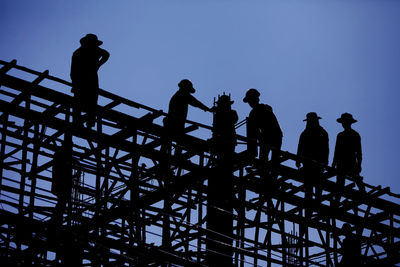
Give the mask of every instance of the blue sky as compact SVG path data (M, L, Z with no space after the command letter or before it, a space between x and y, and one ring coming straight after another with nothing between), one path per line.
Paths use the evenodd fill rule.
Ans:
M247 88L255 87L261 92L261 101L272 106L284 132L283 149L295 153L297 146L298 138L305 125L303 121L307 112L315 111L322 117L321 124L329 133L331 150L330 157L331 164L336 133L342 130L336 119L344 112L351 112L359 122L353 126L361 134L364 156L363 173L366 182L375 185L390 186L394 192L400 193L400 180L397 173L398 159L397 154L400 150L400 130L398 126L400 71L400 40L398 28L400 24L400 1L387 0L202 0L93 1L61 1L39 0L35 1L3 0L0 4L0 60L18 59L18 64L42 71L49 68L51 74L68 80L71 56L74 50L79 47L79 39L89 32L97 34L104 43L102 47L111 53L110 60L100 70L100 84L102 88L124 97L158 109L167 110L169 99L177 89L177 83L184 78L191 78L197 90L195 96L210 107L214 97L223 92L231 93L234 100L233 108L237 110L241 121L248 115L250 108L241 101ZM188 118L209 125L212 120L211 114L191 108Z

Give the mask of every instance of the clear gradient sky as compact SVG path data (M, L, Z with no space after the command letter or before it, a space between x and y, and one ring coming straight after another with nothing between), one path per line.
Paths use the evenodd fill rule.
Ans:
M72 52L79 47L79 39L89 32L97 34L104 43L102 47L110 52L111 56L100 72L100 87L111 92L157 109L167 110L169 100L177 88L177 83L184 78L191 78L197 91L195 96L208 106L212 106L213 98L224 91L230 93L235 101L233 105L242 120L251 110L242 100L246 89L253 87L261 91L261 101L272 106L284 133L283 150L295 153L299 136L305 125L303 121L307 112L315 111L322 117L321 124L329 133L331 150L330 159L331 164L336 134L343 129L335 120L344 112L351 112L358 121L353 127L361 134L364 156L362 175L366 182L375 185L390 186L394 192L400 193L400 181L398 172L400 147L399 107L400 63L400 1L394 0L139 0L132 1L72 0L65 1L43 0L0 0L0 60L18 59L18 64L40 71L50 69L50 74L68 80ZM212 115L193 108L189 112L188 119L211 125Z

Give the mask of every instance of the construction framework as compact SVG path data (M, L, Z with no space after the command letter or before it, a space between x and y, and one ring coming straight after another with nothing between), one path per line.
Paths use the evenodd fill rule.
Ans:
M1 134L0 163L0 250L1 260L12 265L25 263L48 266L62 264L63 258L60 252L71 242L80 255L78 260L85 266L209 266L206 260L207 253L214 253L229 259L233 266L335 266L341 259L341 226L347 222L360 231L363 261L370 264L397 265L400 261L400 214L399 195L392 193L388 187L365 185L366 193L358 191L352 178L348 177L339 206L335 209L329 204L335 192L335 170L326 166L321 187L323 191L323 201L312 203L312 217L305 217L304 179L297 169L291 167L296 160L303 161L290 153L282 151L277 180L272 190L265 193L264 168L257 168L255 160L247 160L243 152L235 153L233 164L233 184L234 210L221 210L232 215L232 235L211 241L207 224L207 184L215 165L215 156L210 150L209 141L196 137L196 131L211 136L211 127L187 120L186 136L171 144L182 152L178 155L167 155L170 166L168 184L159 163L166 157L161 150L163 130L162 123L165 113L100 89L96 128L91 129L73 125L71 113L73 98L69 92L71 86L69 82L49 75L49 71L39 72L20 66L14 60L10 62L0 61L0 130ZM52 224L51 219L56 207L57 197L51 193L53 156L64 140L68 128L73 138L72 154L74 159L73 169L77 178L74 183L71 202L63 216L63 222L59 225ZM233 255L226 255L221 250L207 251L207 242L217 242L220 247L228 246ZM238 140L243 144L236 149L244 151L245 136L238 136ZM212 233L217 237L222 233Z

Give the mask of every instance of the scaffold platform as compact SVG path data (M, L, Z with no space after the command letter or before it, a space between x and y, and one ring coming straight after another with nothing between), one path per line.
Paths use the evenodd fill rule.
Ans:
M18 65L16 61L6 62L0 60L0 237L0 261L11 266L27 264L49 266L62 264L68 249L73 248L70 257L77 252L81 266L209 266L206 260L207 242L220 242L209 239L207 223L207 185L215 164L209 141L197 136L212 136L212 127L188 120L185 137L173 141L172 146L182 152L178 155L168 155L169 170L167 175L159 163L167 156L161 150L163 130L162 121L166 113L100 89L97 122L95 128L79 127L73 124L72 115L73 97L70 92L71 83L50 75L48 71L40 72ZM312 203L311 216L306 216L304 196L304 179L297 169L292 167L295 161L305 161L290 153L282 150L277 181L270 185L263 179L266 166L260 168L257 160L249 160L244 156L246 137L237 135L241 144L237 147L233 162L233 182L234 204L233 210L222 210L233 217L233 235L226 237L232 241L218 245L231 247L232 255L220 255L231 258L232 266L336 266L341 259L341 226L347 222L360 232L363 262L375 266L394 266L400 263L400 196L387 187L365 184L365 193L358 190L352 177L348 177L339 205L335 208L330 204L336 190L336 170L326 165L321 185L322 201ZM58 199L51 191L53 158L56 151L62 145L67 129L73 136L73 170L76 177L72 190L72 200L62 217L62 224L53 224L52 219ZM171 203L169 209L165 209L166 195ZM163 240L168 234L168 246ZM169 175L169 183L164 182Z

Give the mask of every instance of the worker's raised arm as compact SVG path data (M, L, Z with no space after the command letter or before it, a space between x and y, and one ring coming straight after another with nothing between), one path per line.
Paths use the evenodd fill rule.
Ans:
M205 111L211 112L211 109L209 108L194 97L195 96L189 95L188 103L193 106L196 107L197 107Z
M107 51L103 49L99 48L100 53L100 57L99 59L97 68L99 69L109 58L110 57L110 53Z

